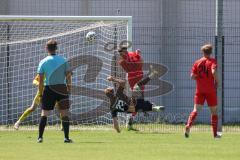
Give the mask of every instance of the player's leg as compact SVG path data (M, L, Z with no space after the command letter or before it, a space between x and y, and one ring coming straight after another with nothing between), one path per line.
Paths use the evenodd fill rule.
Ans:
M218 121L217 106L209 106L211 113L211 123L212 127L213 135L215 138L220 138L220 137L217 133Z
M165 110L165 106L160 106L152 103L152 111L156 112L163 111Z
M133 89L133 97L138 98L142 97L143 99L144 97L144 86L151 80L158 77L160 72L153 68L153 67L151 64L148 76L139 80L134 86Z
M159 77L160 73L160 71L156 68L153 67L153 65L150 65L149 70L148 77L150 77L150 79L154 79Z
M139 80L137 82L134 86L133 89L133 93L132 93L134 98L138 98L139 100L139 98L144 99L144 86L151 80L158 77L160 72L158 71L151 65L149 69L149 72L147 77L143 78L142 78ZM133 120L133 119L132 115L129 119L129 120L128 124L132 124ZM155 107L154 110L156 109L157 110L163 109L163 107L161 106L157 106L159 107ZM127 125L130 126L132 125ZM147 113L146 111L145 113Z
M120 130L120 129L118 121L118 118L116 117L111 118L113 119L113 126L114 128L117 132L118 133L122 132Z
M147 77L143 78L141 77L143 76L137 77L132 78L134 79L129 79L129 83L133 90L132 95L132 97L136 98L140 99L138 98L144 99L144 85L146 85L150 80L158 77L159 76L159 72L151 65L149 69L149 73ZM133 114L127 117L127 129L129 130L133 130L133 126L132 128L133 122L133 117L134 117L136 113L133 113ZM163 107L158 107L159 109Z
M40 143L44 142L43 141L43 135L47 122L47 118L50 114L51 110L45 110L43 109L41 113L41 117L39 125L39 133L37 142Z
M38 143L41 143L43 140L43 136L44 130L46 126L47 122L47 118L50 114L50 111L53 110L56 102L56 98L54 92L50 90L50 88L49 87L45 87L43 93L42 100L41 98L42 107L41 105L42 110L41 117L39 124L39 128Z
M35 97L34 98L34 99L31 106L25 110L23 114L22 114L18 120L14 125L14 127L17 131L19 129L20 123L26 119L32 112L36 110L36 109L40 104L41 99L40 101L39 91L38 91Z
M67 89L65 85L61 85L60 87L59 85L59 89L60 93L57 94L57 97L59 112L61 116L59 117L61 117L62 125L64 133L64 143L72 143L72 141L69 137L69 128L70 124L69 113L70 103L68 94Z
M127 130L135 130L133 127L133 117L137 114L135 113L129 113L131 114L127 114L126 126Z
M60 121L61 125L60 123L60 130L63 131L62 120L62 114L61 116L60 111L59 113ZM58 100L55 105L55 106L59 112L59 110L59 106L58 102L59 104Z
M69 120L70 122L69 117L69 109L61 109L61 107L59 111L62 116L61 118L63 130L64 132L64 143L72 143L72 141L69 137L69 128L70 124Z
M148 76L147 78L138 77L140 78L136 78L136 80L135 80L132 92L132 97L137 99L138 98L144 99L144 86L149 80ZM135 112L129 117L128 122L128 129L134 130L132 126L133 124L133 117L138 113L136 112Z
M195 93L194 100L194 108L192 112L190 114L188 118L187 123L185 127L185 137L188 138L190 133L190 129L192 126L196 118L199 111L200 110L202 109L205 99L205 95L200 93Z
M215 138L220 138L220 137L217 133L218 120L217 105L217 95L215 92L213 93L208 94L206 99L211 112L211 123L212 127L213 135Z
M197 116L199 111L202 109L203 105L204 104L194 104L194 108L192 112L190 114L188 118L187 123L185 127L185 137L188 138L190 133L190 129L192 126Z
M142 76L140 77L136 77L134 78L130 81L129 82L132 89L132 97L138 99L144 99L144 85L148 83L151 79L150 80L149 76L145 78L142 78ZM134 130L133 127L133 117L138 113L132 113L131 115L127 117L127 129L130 130Z
M137 99L136 110L138 113L139 111L146 112L151 111L158 112L163 110L166 108L163 106L157 106L149 101L145 101L144 99Z
M151 64L150 68L149 73L147 77L143 78L134 85L133 91L141 91L142 86L144 86L151 80L155 78L157 78L158 74L159 76L159 71L155 70Z
M127 130L134 130L133 125L133 119L136 114L137 113L127 113L126 116L126 126ZM128 83L127 82L125 87L127 92L128 93L126 93L128 97L132 97L133 96L132 93L133 95L132 89L135 83L136 83L135 80L136 79L130 79L129 78Z

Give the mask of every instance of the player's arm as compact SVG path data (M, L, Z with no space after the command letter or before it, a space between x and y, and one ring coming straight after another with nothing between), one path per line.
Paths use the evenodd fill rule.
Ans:
M125 73L126 71L127 73L131 71L131 69L128 62L123 58L120 58L119 62L118 62L120 66L124 69Z
M119 133L120 133L120 130L118 121L117 117L113 117L113 126L115 130Z
M33 85L38 86L39 84L39 75L37 74L38 75L34 78L33 83Z
M68 61L66 61L65 66L66 67L65 70L66 81L67 87L68 92L71 93L71 91L72 87L71 89L72 83L72 73L70 65Z
M197 78L197 67L196 62L192 67L191 73L190 77L191 75L191 79L196 80Z
M143 66L144 62L142 58L141 58L139 63Z
M219 81L217 73L217 67L216 63L214 64L213 65L211 70L212 72L212 74L214 78L216 87L218 87L219 83Z
M44 85L44 81L43 83L44 79L44 74L39 74L41 73L38 74L39 78L39 83L38 88L40 97L42 97L43 93Z
M112 76L110 76L106 79L109 81L114 82L112 83L117 83L124 88L125 86L126 81L124 80L119 79Z
M191 79L196 80L197 76L196 74L192 73L191 74Z
M142 56L141 55L141 51L142 50L138 49L134 52L138 55L139 59L139 63L143 66L144 61L143 60Z
M219 80L217 74L217 70L215 69L213 70L212 71L212 72L215 82L216 87L218 87L219 83Z
M72 73L70 72L66 74L66 78L67 88L68 92L71 93L72 79Z
M38 87L39 95L41 98L43 94L44 84L44 72L45 74L44 69L44 63L41 61L39 64L37 71L39 78L39 84Z

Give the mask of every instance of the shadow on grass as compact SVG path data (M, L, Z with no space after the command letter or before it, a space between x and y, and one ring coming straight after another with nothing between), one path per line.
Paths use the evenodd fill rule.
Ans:
M80 143L93 144L99 144L108 143L106 142L77 142Z
M134 128L130 128L132 129L125 129L128 131L132 131L139 132L139 130Z
M172 134L176 134L173 132L158 132L160 131L153 132L155 131L151 132L148 132L140 130L135 128L130 128L132 129L125 129L125 131L130 132L132 132L138 134L160 134L165 135Z
M175 134L177 133L169 132L170 133L164 132L145 132L139 131L134 133L139 134L155 134L164 135Z

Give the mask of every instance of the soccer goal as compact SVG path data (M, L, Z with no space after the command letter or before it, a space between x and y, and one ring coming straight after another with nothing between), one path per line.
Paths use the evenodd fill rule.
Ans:
M132 41L132 18L127 16L83 16L0 16L0 47L1 51L0 62L0 125L13 125L26 108L30 106L37 91L37 87L34 87L32 83L33 79L36 75L37 67L40 60L47 56L45 49L46 42L50 39L54 39L58 41L58 54L62 55L68 59L73 69L73 91L71 95L71 118L73 126L90 126L90 128L105 127L112 123L109 111L107 98L104 96L103 89L113 84L106 81L107 75L114 75L118 77L125 78L125 74L117 64L116 61L118 60L117 47L122 44ZM40 106L26 120L22 122L23 127L37 125L40 117ZM60 120L56 110L48 120L48 126L59 126ZM90 32L96 34L94 39L89 40L85 36ZM125 122L125 116L123 113L119 118L121 122Z

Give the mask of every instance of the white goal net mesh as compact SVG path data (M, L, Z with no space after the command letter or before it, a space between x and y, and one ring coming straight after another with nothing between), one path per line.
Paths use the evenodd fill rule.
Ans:
M117 64L116 61L118 58L114 46L118 45L123 41L127 41L127 21L115 20L117 21L105 21L57 20L18 19L10 20L0 20L0 51L1 49L0 63L0 125L10 125L14 124L24 111L30 106L37 91L37 87L33 86L32 82L36 74L38 64L40 60L47 56L45 49L45 45L48 40L52 38L58 41L58 53L68 59L74 69L72 81L74 88L71 97L71 118L72 124L81 125L104 126L112 123L110 112L108 105L108 101L103 92L103 89L113 85L106 81L107 76L112 75L125 78L125 74ZM40 116L40 106L21 123L29 127L38 123ZM56 109L48 120L48 124L53 126L59 124L60 120ZM85 35L92 30L96 33L96 40L92 42L86 40ZM120 121L124 121L124 115L120 116Z

